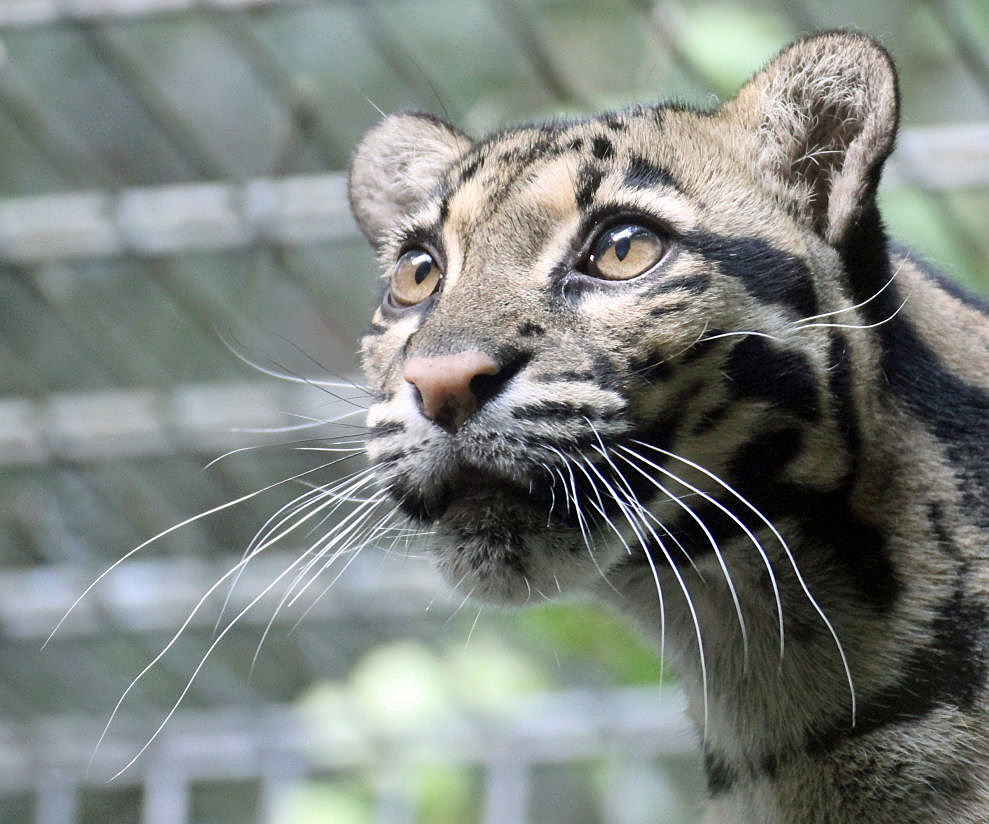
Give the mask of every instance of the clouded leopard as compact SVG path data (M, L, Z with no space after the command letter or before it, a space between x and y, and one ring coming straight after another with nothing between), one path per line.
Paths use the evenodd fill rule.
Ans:
M369 454L378 479L411 520L430 526L432 553L451 584L479 599L518 605L577 589L593 591L637 618L678 666L701 741L710 793L709 822L926 822L989 822L989 322L987 307L914 261L886 239L875 200L881 169L893 146L898 120L897 78L888 53L867 37L837 32L811 36L786 49L726 103L711 112L664 104L504 130L478 141L426 114L393 114L372 130L356 150L350 174L352 211L383 262L383 296L362 347L365 372L377 398L369 413Z

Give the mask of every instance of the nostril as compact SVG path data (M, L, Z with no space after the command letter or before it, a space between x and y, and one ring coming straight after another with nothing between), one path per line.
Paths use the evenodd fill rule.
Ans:
M528 354L518 354L507 365L492 373L479 373L470 380L469 387L476 399L478 408L497 395L510 380L522 370L530 358Z

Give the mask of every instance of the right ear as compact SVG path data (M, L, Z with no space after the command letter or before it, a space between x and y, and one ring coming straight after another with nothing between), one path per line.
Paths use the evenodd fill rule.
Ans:
M351 208L359 226L375 248L379 249L387 233L433 194L445 171L471 147L471 138L430 114L398 113L387 117L367 133L355 151L349 174L349 195Z

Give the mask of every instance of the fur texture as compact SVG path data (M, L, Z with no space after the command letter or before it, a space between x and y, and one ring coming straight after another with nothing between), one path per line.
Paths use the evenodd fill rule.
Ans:
M866 37L834 31L789 46L718 111L704 112L662 105L507 130L475 142L432 117L405 113L385 119L358 147L350 174L353 211L381 258L385 278L426 278L425 258L442 272L434 292L416 304L401 303L389 286L362 346L366 373L379 398L369 413L370 457L381 480L412 520L430 525L435 559L453 585L480 598L517 605L577 588L593 590L636 617L678 665L702 742L711 796L710 823L981 824L989 820L989 460L989 320L984 303L963 294L888 245L874 201L882 165L894 145L898 113L896 74L887 52ZM605 278L599 257L628 255L605 231L638 226L661 253L645 271Z

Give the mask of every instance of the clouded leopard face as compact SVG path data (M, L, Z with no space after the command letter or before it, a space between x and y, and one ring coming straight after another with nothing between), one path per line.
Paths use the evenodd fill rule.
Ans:
M781 55L730 101L712 113L663 105L505 130L478 142L431 116L399 113L373 128L356 152L351 171L351 202L358 222L378 252L384 274L383 296L362 347L366 376L378 397L369 415L371 461L399 507L433 532L429 543L450 582L479 598L516 604L599 582L621 565L636 563L676 568L723 563L719 549L769 526L782 514L767 485L785 480L788 489L834 492L850 469L852 446L842 400L854 368L823 321L853 305L842 262L852 228L870 213L879 169L892 145L896 115L895 80L886 56L864 37L830 35L802 42Z

